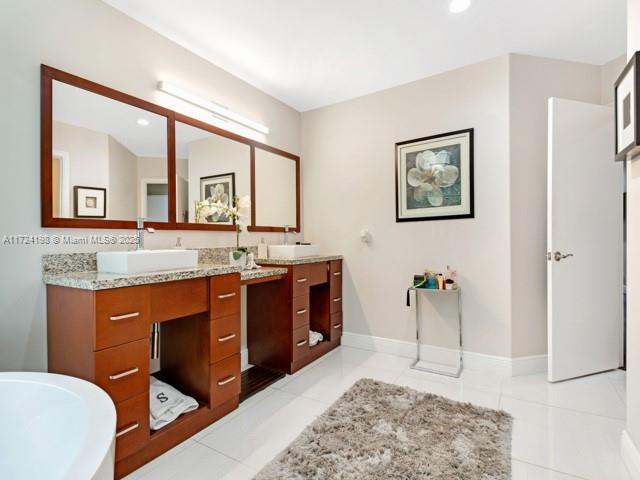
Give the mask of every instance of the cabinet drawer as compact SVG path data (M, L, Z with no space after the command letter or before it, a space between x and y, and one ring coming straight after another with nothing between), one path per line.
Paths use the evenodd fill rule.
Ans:
M96 324L94 349L99 350L148 337L149 333L150 300L149 285L103 290L95 292L95 308Z
M331 277L333 278L337 278L342 277L342 260L334 260L329 262L329 272Z
M317 263L309 264L308 267L309 285L311 286L325 283L327 282L328 266L327 262Z
M337 313L342 311L342 294L343 293L340 292L333 294L330 295L330 313L332 314Z
M182 280L151 285L151 318L152 322L160 322L168 320L177 319L208 311L208 282L206 278L195 278L197 279Z
M236 314L226 317L222 317L215 320L211 321L210 352L210 363L214 363L236 354L240 353L240 338L241 336L240 315Z
M292 296L295 297L303 295L307 295L309 291L309 286L310 282L308 265L300 265L292 267Z
M343 296L342 295L342 278L343 277L339 276L338 277L334 277L330 279L330 297L331 299L339 297Z
M240 394L241 386L240 355L236 354L212 365L210 369L211 389L211 408L215 408L237 396Z
M294 330L299 328L306 327L308 330L309 322L309 295L304 295L293 298L292 303L292 327Z
M150 435L149 424L149 393L145 392L123 402L116 404L117 419L116 428L116 461L125 458L139 450L146 445L149 440Z
M234 273L232 274L216 276L211 277L211 319L224 317L240 313L240 273Z
M330 333L330 341L335 342L342 336L343 328L343 316L342 311L338 313L331 314L330 321L331 328Z
M109 394L115 404L149 390L149 339L144 339L95 352L95 383Z
M308 342L309 338L309 329L306 325L305 327L299 328L293 331L292 342L292 361L295 362L300 359L306 356L309 352L309 346Z

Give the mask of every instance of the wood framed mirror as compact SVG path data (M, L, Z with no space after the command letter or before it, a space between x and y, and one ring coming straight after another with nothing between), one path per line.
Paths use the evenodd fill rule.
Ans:
M135 218L144 217L147 225L158 229L234 231L236 227L224 217L196 215L194 203L209 198L231 202L235 196L250 195L252 209L248 231L265 232L300 231L300 157L110 88L42 64L41 69L41 214L43 227L135 229Z

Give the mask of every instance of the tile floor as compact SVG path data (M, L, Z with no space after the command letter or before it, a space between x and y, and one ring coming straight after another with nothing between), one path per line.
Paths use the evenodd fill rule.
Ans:
M467 370L459 380L410 370L411 359L346 347L342 347L292 376L288 376L242 404L237 410L130 475L126 479L161 480L178 479L182 480L213 479L235 480L250 479L309 424L358 379L368 377L488 407L504 409L514 416L512 453L513 461L513 480L630 480L619 453L620 437L624 427L625 407L625 380L623 371L611 372L558 384L548 384L544 375L502 378Z

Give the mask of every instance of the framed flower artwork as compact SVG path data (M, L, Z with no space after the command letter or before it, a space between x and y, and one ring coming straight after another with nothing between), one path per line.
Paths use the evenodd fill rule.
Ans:
M202 177L200 179L200 201L208 200L213 203L219 203L226 206L233 206L233 202L235 194L235 173L228 173ZM234 220L222 212L218 212L205 217L203 223L225 224L232 225Z
M474 150L474 129L468 129L396 143L396 222L474 218L473 162Z

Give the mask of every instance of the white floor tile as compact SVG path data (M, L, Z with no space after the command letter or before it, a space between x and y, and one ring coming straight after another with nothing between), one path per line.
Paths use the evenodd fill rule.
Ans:
M236 480L251 478L299 435L302 430L307 426L359 378L372 378L491 408L502 408L514 416L512 452L513 460L513 480L630 480L620 457L620 435L624 426L625 410L625 373L617 371L556 384L548 383L544 375L504 378L468 370L458 379L416 371L409 368L413 359L346 347L342 347L242 403L240 408L130 475L127 480L225 479Z
M557 472L541 467L514 460L512 464L512 480L583 480L577 477Z
M396 371L364 366L359 366L338 360L330 359L321 363L283 386L281 390L291 394L313 399L329 405L335 401L358 380L364 378L370 378L386 382L392 382L399 375Z
M265 465L290 443L321 413L326 409L327 405L308 398L300 397L279 390L261 401L198 441L224 454L257 470Z
M140 476L126 478L136 478L142 480L247 480L253 478L257 471L198 443L194 442L178 452L171 455L165 454L146 466L149 468Z
M502 396L500 407L514 416L512 444L512 458L522 461L591 480L624 480L628 478L620 453L620 438L624 425L624 421L549 406Z
M434 379L432 374L413 371L405 373L395 380L394 383L420 391L442 396L457 401L471 403L478 406L497 409L499 405L499 390L480 389L469 387L461 380L449 379L451 380L438 379Z
M625 406L616 390L606 374L596 375L552 384L547 381L546 375L539 375L505 378L502 385L502 395L552 406L621 419L625 418Z
M220 428L238 415L242 415L245 410L263 401L267 397L277 391L270 387L269 387L254 395L240 404L238 408L194 435L192 438L197 441L203 438L212 432Z

